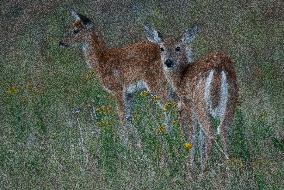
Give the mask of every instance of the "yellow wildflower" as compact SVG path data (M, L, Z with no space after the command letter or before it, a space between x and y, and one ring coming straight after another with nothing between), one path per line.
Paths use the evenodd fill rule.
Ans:
M149 92L147 91L142 91L140 94L140 96L145 97L149 95Z
M13 87L8 88L7 93L12 94L16 94L18 91L16 87L15 86L11 86Z
M108 106L105 106L105 113L111 113L112 112L112 108L109 104Z
M108 127L112 124L108 121L106 120L102 120L104 121L100 121L96 123L99 128Z
M97 107L99 108L96 108L96 112L100 112L101 111L101 107Z
M164 126L163 125L158 128L157 129L157 133L160 134L164 134L166 130Z
M175 109L177 106L176 102L171 102L172 109L173 107Z
M171 102L167 101L169 102L166 102L166 103L163 108L163 109L165 112L169 110L171 107Z
M268 114L265 110L264 112L261 112L258 117L260 120L263 120L267 118Z
M96 112L104 114L107 114L112 112L112 107L108 105L107 106L103 105L103 106L96 108Z
M31 80L29 80L26 85L26 88L31 91L32 91L34 86Z
M240 168L243 167L243 163L242 160L241 160L237 158L231 157L233 158L231 158L225 162L226 164L232 167Z
M153 94L152 99L155 101L161 100L160 99L158 96L154 95Z
M178 124L178 120L175 120L172 122L173 124L174 125Z
M177 108L176 107L176 103L171 101L170 101L166 102L166 103L163 108L164 113L165 112L172 108L173 109Z
M188 151L192 149L192 144L190 143L184 143L184 145L183 145L186 150Z
M87 72L82 75L82 79L87 81L93 79L95 77L95 73L94 70L91 70Z
M252 167L255 168L261 167L265 165L268 165L269 163L269 161L263 158L258 158L260 159L253 160L252 163Z
M140 116L138 113L134 112L133 114L133 118L134 120L138 120Z

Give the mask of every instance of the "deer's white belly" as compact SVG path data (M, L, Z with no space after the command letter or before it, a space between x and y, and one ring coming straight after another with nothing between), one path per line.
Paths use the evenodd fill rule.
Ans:
M147 84L143 81L141 81L143 80L139 81L135 83L131 84L126 88L125 92L130 94L140 91L144 90L148 90L148 88Z

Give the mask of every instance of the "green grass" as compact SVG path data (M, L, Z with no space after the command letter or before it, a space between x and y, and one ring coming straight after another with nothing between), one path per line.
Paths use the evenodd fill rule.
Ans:
M268 0L260 3L258 8L251 8L229 1L223 4L216 2L191 3L185 7L174 3L161 3L157 1L147 1L144 12L137 13L134 20L124 20L128 13L122 12L118 17L118 25L128 28L134 28L137 32L137 37L129 36L116 28L117 24L108 23L107 12L97 24L107 44L112 47L143 39L142 23L149 22L166 34L177 35L193 22L202 23L202 29L194 44L196 59L210 52L220 50L228 52L235 64L240 88L240 104L236 111L234 122L229 131L228 143L231 160L225 161L215 145L213 149L205 176L191 181L186 178L187 172L185 168L189 152L182 147L185 142L181 128L175 123L173 127L176 134L175 139L166 134L157 132L163 121L161 112L154 100L147 96L135 95L133 125L137 130L142 143L141 148L135 146L135 142L127 150L121 143L121 134L113 98L103 90L96 80L96 73L88 70L79 51L74 49L64 50L58 48L58 42L63 34L69 18L64 5L54 10L43 18L37 20L26 27L13 44L7 44L15 48L0 59L0 91L0 189L280 189L284 189L283 176L284 169L283 160L283 140L280 135L283 131L283 80L283 44L283 22L265 18L265 7L271 5ZM100 14L91 12L86 5L77 3L75 7L83 12L88 11L92 14ZM172 121L176 120L176 112L172 109ZM184 9L190 10L179 14ZM228 174L224 171L229 168ZM79 114L74 112L80 110Z

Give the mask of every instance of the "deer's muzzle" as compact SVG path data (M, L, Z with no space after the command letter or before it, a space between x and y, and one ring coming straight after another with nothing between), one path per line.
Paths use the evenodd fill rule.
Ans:
M164 63L168 68L173 67L173 65L174 65L172 60L171 59L167 59Z

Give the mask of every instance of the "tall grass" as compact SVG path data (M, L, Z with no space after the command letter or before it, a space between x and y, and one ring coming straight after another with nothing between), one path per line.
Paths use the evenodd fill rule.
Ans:
M109 23L108 13L101 12L100 20L96 19L107 43L111 46L118 46L143 38L142 23L149 22L159 28L163 33L176 35L194 22L202 23L202 29L194 45L196 59L210 52L220 50L226 51L235 62L240 86L240 104L236 111L234 122L229 131L229 153L232 159L225 161L215 145L214 146L205 176L190 180L187 175L186 165L190 151L184 148L185 139L176 117L175 109L171 107L172 125L176 138L164 133L162 112L153 98L144 93L135 93L132 128L137 128L142 147L136 145L136 141L130 135L131 145L126 149L121 142L121 131L113 98L102 89L96 78L96 73L85 68L84 61L78 49L62 50L57 47L69 18L64 5L54 10L49 14L26 27L13 44L8 44L11 51L1 58L0 95L0 189L7 189L284 189L283 174L284 170L283 159L283 140L280 135L283 130L283 70L281 63L283 32L283 23L272 18L266 18L266 7L272 5L267 1L255 4L235 3L231 1L222 4L215 2L188 2L184 5L175 1L162 3L158 1L147 1L142 6L136 1L124 1L131 2L136 11L134 16L128 15L127 11L117 14L117 23ZM90 9L85 5L94 5L86 0L85 4L75 3L74 7L98 16L99 12L90 12L102 8L104 4L98 1L96 7ZM122 30L115 30L119 25ZM134 19L126 21L128 17Z

